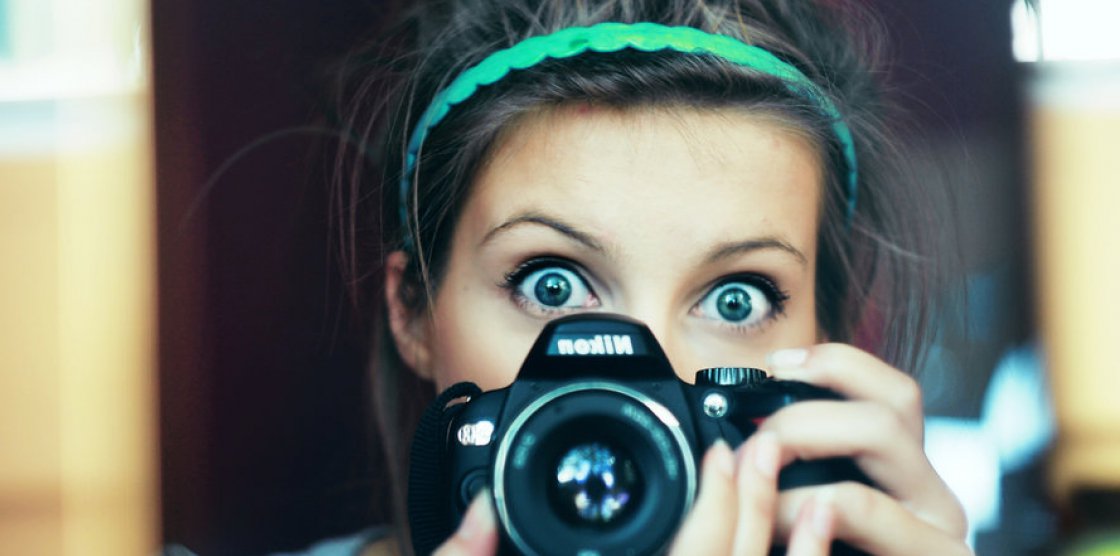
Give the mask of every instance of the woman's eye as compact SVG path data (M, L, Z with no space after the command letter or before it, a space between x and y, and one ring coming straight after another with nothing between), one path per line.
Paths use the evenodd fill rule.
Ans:
M696 310L702 317L722 321L739 326L750 326L759 324L780 312L780 303L783 297L776 288L768 284L757 284L742 280L726 281L715 287L698 303Z
M514 294L518 299L546 310L553 309L591 307L597 302L585 281L579 274L570 269L560 266L547 266L529 270L511 278Z

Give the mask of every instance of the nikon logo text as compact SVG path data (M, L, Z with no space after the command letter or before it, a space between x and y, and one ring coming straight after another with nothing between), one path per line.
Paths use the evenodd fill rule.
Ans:
M556 355L635 355L631 335L612 335L599 334L583 338L560 338L556 340Z

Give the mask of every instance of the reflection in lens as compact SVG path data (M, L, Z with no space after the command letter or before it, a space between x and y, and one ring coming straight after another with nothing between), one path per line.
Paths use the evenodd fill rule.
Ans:
M571 522L590 525L607 525L624 514L638 492L640 482L633 463L626 455L603 444L595 442L577 445L565 453L557 466L554 486L555 502L560 505L559 509Z

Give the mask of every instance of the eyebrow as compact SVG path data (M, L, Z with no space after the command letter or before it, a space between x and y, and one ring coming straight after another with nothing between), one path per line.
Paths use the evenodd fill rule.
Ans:
M533 224L547 227L593 250L601 252L606 251L602 244L590 235L557 218L536 212L522 213L507 220L488 231L481 241L480 246L490 242L494 237L520 225ZM705 261L710 264L726 258L745 253L767 250L777 250L789 254L803 266L808 265L808 259L802 252L788 242L778 237L767 236L742 241L728 242L717 246L705 257Z
M791 255L803 266L808 265L808 259L803 253L787 241L777 237L769 236L770 237L753 238L748 240L724 243L711 250L705 259L709 263L713 263L725 258L744 253L765 250L777 250Z
M589 234L577 230L574 226L554 217L535 212L531 212L518 215L502 223L488 231L479 244L484 245L500 234L518 226L526 224L536 224L550 228L567 237L595 251L605 252L603 245Z

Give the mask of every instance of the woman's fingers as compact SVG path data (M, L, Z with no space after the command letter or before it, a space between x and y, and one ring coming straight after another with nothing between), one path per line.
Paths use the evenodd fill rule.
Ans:
M772 415L763 425L763 429L777 432L786 448L786 463L793 459L814 459L838 456L852 457L877 486L896 498L920 518L944 530L951 536L963 539L967 532L965 515L959 502L928 461L922 444L924 423L920 390L913 379L870 354L848 345L840 344L822 344L806 349L785 350L773 353L769 358L774 376L786 380L798 380L827 388L843 395L848 402L809 402L794 404Z
M849 400L860 400L877 402L894 410L905 425L907 432L920 441L923 437L924 422L920 387L912 378L872 355L849 345L833 343L817 345L809 348L784 350L772 353L768 359L771 374L776 378L806 382L829 389L842 395Z
M771 433L760 433L753 436L739 448L736 459L736 486L738 498L737 517L732 555L765 555L771 543L778 497L777 490L777 476L780 465L780 448L776 436Z
M759 432L774 432L781 438L786 465L794 459L811 460L833 457L851 457L878 487L895 498L913 514L959 539L963 539L967 532L967 522L960 503L930 464L921 445L906 433L907 427L892 410L871 402L812 401L793 404L776 413L764 422Z
M677 555L700 554L726 554L730 550L734 537L736 499L734 457L729 446L721 440L713 444L703 458L700 490L694 505L684 522L673 543L671 554Z
M792 531L786 552L786 556L821 556L829 554L833 536L832 532L834 519L833 511L827 501L818 501L812 497L802 503L792 527Z
M796 539L813 533L812 522L808 531L802 531L806 521L815 521L806 514L812 515L823 506L829 508L821 521L823 530L826 526L832 539L839 540L869 553L884 556L902 556L920 554L934 554L952 556L972 554L964 542L959 538L917 517L899 502L883 492L859 483L846 482L796 489L781 496L779 535L783 530L790 531L790 556L795 554L792 549Z
M434 556L491 556L497 553L498 535L496 525L496 521L488 492L483 490L473 500L455 534L434 552Z
M768 554L772 539L778 502L777 477L780 467L781 449L776 436L771 433L755 434L733 454L724 440L717 441L705 454L699 495L674 542L672 554L732 554L742 556L760 556Z

